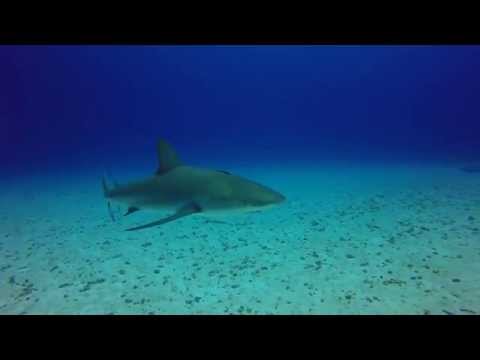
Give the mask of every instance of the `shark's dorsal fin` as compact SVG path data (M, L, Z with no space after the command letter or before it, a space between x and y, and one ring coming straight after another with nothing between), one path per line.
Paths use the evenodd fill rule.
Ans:
M162 139L160 139L157 144L157 152L159 164L158 169L154 174L161 175L181 165L182 164L174 149L165 141Z

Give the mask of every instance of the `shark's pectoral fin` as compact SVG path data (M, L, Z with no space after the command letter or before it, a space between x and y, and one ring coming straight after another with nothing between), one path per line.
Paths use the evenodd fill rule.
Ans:
M164 224L195 213L201 212L201 207L194 202L190 202L185 205L179 209L178 209L176 213L172 215L167 217L147 224L132 228L126 229L126 231L131 231L143 229L155 226Z
M127 211L124 215L125 216L129 215L130 214L140 210L139 208L131 206L132 207L129 207Z

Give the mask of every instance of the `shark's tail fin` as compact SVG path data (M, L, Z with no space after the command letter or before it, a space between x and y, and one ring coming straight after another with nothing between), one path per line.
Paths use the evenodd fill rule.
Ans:
M119 185L115 180L109 171L105 170L102 179L102 184L104 195L107 196L111 190L112 189L108 187L108 183L107 180L108 178L113 185L113 188L117 188Z
M109 192L110 194L110 188L109 190L106 178L106 175L103 175L102 178L102 185L104 197L108 198ZM113 212L111 208L111 204L109 200L107 198L107 202L108 210L109 214L113 222L115 219Z
M107 182L105 175L103 176L102 177L102 183L103 193L105 197L107 197L109 193L109 191L110 191L108 187Z

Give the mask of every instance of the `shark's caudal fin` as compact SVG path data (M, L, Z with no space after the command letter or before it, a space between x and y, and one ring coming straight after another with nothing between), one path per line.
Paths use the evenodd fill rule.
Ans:
M108 187L107 181L105 176L106 175L102 176L102 187L104 196L107 197L110 191Z
M105 175L110 181L113 185L113 188L117 188L119 185L119 184L112 175L110 171L106 170L105 173Z
M107 198L110 192L110 190L108 187L107 181L105 176L106 175L102 176L102 185L104 197L106 197ZM110 201L107 200L107 205L109 214L113 222L114 220L115 222L115 218L112 210L111 207Z
M156 175L161 175L183 164L182 163L176 153L174 149L164 140L160 139L157 144L157 153L158 157L159 165L155 173Z

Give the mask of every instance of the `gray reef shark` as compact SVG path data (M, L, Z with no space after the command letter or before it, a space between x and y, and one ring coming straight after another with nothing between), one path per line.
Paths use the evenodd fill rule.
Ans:
M137 230L167 223L186 216L201 213L210 214L240 211L257 211L285 202L285 196L265 186L225 171L187 166L182 163L173 148L163 140L159 140L157 146L159 165L157 171L150 177L123 185L115 184L110 190L104 176L102 180L103 191L106 199L127 205L129 210L123 215L128 215L142 209L162 210L167 209L177 209L172 215L144 225L127 229L127 231Z
M475 164L471 165L468 165L461 168L459 169L461 170L468 173L480 173L480 164Z

